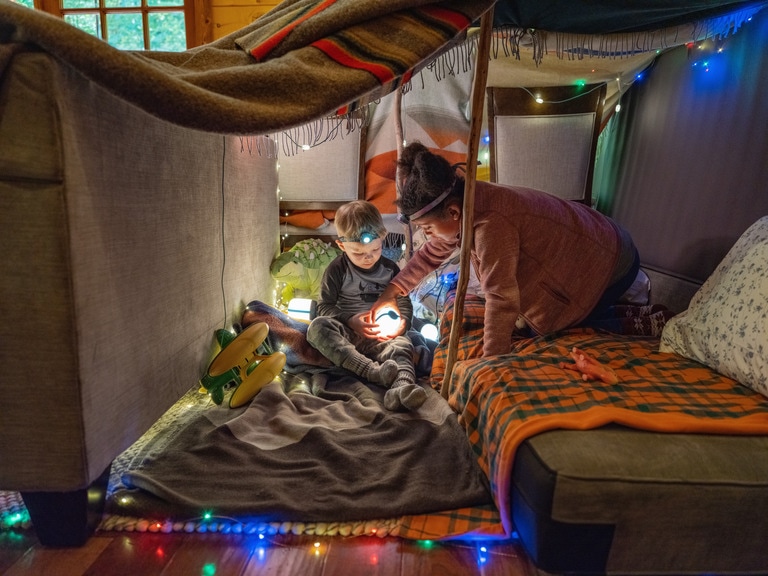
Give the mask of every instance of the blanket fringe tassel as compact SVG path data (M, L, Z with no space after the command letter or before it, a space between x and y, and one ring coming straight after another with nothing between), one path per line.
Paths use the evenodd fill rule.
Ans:
M582 34L555 32L509 27L500 27L494 30L494 36L490 58L497 58L501 55L521 59L521 46L530 46L534 62L539 66L552 45L556 58L567 60L581 60L585 58L603 58L616 59L670 48L689 42L698 42L711 38L724 38L737 32L739 28L765 6L759 5L741 9L725 15L684 25L657 30L609 34ZM548 40L550 36L555 39L551 44Z
M521 58L521 48L529 47L537 67L552 50L558 59L581 60L587 58L626 58L637 54L666 49L689 42L698 42L710 38L724 38L734 33L764 6L758 5L718 17L660 30L627 33L597 34L552 33L529 28L499 27L494 30L489 58ZM314 147L339 137L345 137L369 123L375 106L380 100L375 100L346 114L322 119L272 135L280 155L292 156L305 146ZM438 82L450 76L471 72L474 66L478 34L470 33L465 40L442 53L398 88L403 94L427 86L422 75L431 73ZM270 157L275 152L272 148L255 146L250 149Z

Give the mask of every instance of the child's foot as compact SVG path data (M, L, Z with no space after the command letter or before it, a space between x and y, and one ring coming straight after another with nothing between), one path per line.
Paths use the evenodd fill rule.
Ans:
M657 304L651 305L614 305L614 311L617 317L643 317L668 310L665 305Z
M385 393L384 400L384 407L392 411L404 408L411 410L417 409L426 401L427 397L426 391L420 386L413 381L413 375L408 372L399 372L397 378L390 389Z
M668 310L662 310L646 316L631 317L622 319L623 331L624 334L640 335L645 336L660 337L667 321L676 314Z
M364 377L372 383L379 384L386 386L390 386L395 380L398 370L398 366L395 360L389 359L380 364L372 363Z

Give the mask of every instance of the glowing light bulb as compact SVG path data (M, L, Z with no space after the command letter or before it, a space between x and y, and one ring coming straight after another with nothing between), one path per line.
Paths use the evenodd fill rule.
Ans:
M303 144L301 148L306 151L309 150L310 150L311 147L307 144Z
M439 335L439 331L436 325L427 323L421 328L420 333L426 338L433 341L438 341Z
M535 98L535 101L539 104L540 104L544 103L544 99L539 96Z
M393 336L397 334L400 324L400 315L392 308L388 306L378 311L374 321L378 326L380 335L385 336Z

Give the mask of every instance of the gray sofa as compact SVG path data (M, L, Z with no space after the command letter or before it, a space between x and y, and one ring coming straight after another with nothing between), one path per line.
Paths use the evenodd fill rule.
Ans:
M271 298L273 287L266 271L279 246L276 160L267 139L200 132L169 124L117 99L47 54L10 47L0 57L0 122L0 287L1 347L0 490L21 491L41 542L55 546L79 545L86 539L107 480L111 461L134 441L201 376L213 352L214 331L237 320L247 301Z

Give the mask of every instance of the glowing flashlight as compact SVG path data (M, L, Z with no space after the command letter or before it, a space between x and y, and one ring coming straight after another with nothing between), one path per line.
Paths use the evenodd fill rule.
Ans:
M392 307L385 307L379 310L374 320L379 327L380 335L385 336L393 336L397 334L400 324L400 316Z

